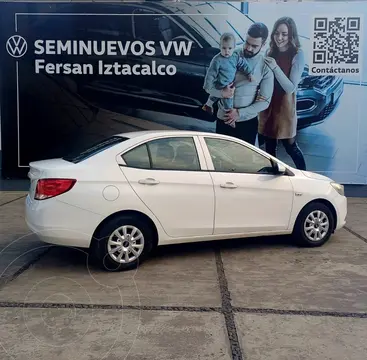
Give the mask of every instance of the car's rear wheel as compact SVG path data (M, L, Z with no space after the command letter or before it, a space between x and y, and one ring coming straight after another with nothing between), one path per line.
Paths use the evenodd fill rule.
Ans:
M335 220L331 209L323 203L318 202L314 202L305 206L301 211L296 221L292 235L296 243L301 246L315 247L323 245L329 240L334 229Z
M94 259L102 269L113 272L118 271L134 269L146 259L153 247L153 232L149 224L138 217L127 215L129 216L121 216L107 221L96 234L92 246L92 255Z

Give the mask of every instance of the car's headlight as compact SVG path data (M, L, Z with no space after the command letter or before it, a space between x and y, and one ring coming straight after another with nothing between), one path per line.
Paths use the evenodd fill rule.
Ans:
M341 195L344 196L344 186L340 184L333 182L330 183L333 188Z

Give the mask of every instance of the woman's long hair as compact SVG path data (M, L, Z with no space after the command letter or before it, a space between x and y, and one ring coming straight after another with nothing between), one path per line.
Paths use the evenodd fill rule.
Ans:
M293 19L289 17L280 17L275 23L272 30L270 38L270 47L268 51L268 56L273 57L279 52L278 48L274 40L274 35L278 28L281 24L285 24L288 29L288 43L291 49L292 54L296 54L301 46L298 35L297 27Z

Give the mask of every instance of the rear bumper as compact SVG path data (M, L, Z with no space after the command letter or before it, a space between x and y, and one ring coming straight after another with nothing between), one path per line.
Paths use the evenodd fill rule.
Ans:
M25 203L25 220L28 227L33 232L44 242L56 245L89 248L94 231L103 218L96 214L64 203L54 199L50 199L46 201L32 201L28 194Z

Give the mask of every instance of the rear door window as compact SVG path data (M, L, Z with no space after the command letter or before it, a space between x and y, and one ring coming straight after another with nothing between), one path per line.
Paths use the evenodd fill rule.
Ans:
M150 160L147 147L145 143L129 151L123 155L122 156L123 159L128 167L138 168L145 169L150 169Z
M146 144L140 145L122 155L122 157L128 167L144 169L159 170L171 170L200 171L201 167L194 140L192 137L173 137L171 138L163 138L149 141Z

